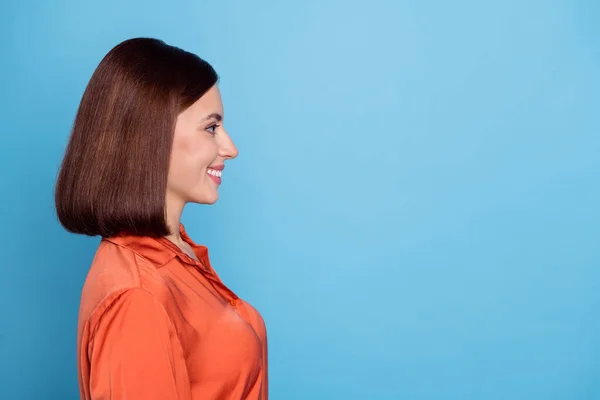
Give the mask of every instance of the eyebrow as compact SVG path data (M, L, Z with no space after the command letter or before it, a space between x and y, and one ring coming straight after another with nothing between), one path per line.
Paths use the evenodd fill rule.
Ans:
M219 122L223 119L222 115L218 113L211 113L204 117L200 122L204 122L213 118L216 119L218 123Z

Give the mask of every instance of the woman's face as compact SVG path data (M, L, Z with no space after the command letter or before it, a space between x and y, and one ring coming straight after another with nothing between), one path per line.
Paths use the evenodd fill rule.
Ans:
M173 205L182 207L185 203L190 202L205 204L214 204L218 198L218 187L221 183L224 160L236 158L238 150L223 127L223 107L219 90L216 84L198 100L178 116L175 129L167 185L167 201Z

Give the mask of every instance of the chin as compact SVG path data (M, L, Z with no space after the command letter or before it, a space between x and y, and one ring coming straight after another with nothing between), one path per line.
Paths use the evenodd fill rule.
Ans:
M209 196L206 195L202 196L198 196L194 198L192 198L191 202L199 204L204 204L211 205L216 203L219 197L217 192L215 195Z
M208 204L211 205L216 203L218 199L218 196L215 197L215 198L210 201L205 202L204 204Z

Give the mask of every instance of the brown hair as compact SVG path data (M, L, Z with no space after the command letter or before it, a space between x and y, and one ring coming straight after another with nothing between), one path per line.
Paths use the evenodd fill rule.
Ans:
M170 234L166 221L165 201L168 170L175 125L178 114L194 103L219 80L212 66L197 56L159 40L150 38L133 38L120 43L107 53L94 72L85 90L76 115L71 134L58 175L55 190L55 203L58 219L67 231L92 236L100 235L106 237L124 233L157 237Z

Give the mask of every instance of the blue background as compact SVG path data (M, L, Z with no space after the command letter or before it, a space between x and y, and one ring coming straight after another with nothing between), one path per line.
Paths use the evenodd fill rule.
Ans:
M0 4L0 130L0 221L1 274L0 285L0 399L77 399L75 350L76 324L80 290L99 239L67 235L58 224L53 209L53 185L75 112L88 79L104 54L122 40L136 36L154 36L206 58L220 72L227 127L241 153L227 168L219 202L212 207L195 205L186 208L183 221L193 239L210 247L213 264L227 284L261 311L269 328L271 399L600 399L600 188L600 5L593 1L350 1L346 0L262 1L10 1Z

